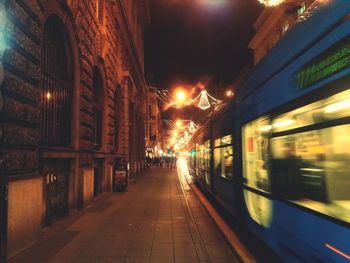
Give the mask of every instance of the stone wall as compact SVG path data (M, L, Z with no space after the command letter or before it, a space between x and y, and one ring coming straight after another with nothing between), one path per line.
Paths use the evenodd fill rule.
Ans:
M122 1L103 1L104 12L97 12L98 1L92 0L69 1L59 0L0 0L0 12L6 14L0 24L0 162L0 168L3 184L11 186L10 190L7 211L0 211L7 213L11 224L7 223L8 233L8 255L15 253L37 237L37 229L44 227L45 199L37 200L33 197L27 208L33 207L40 212L40 220L33 220L31 226L26 228L20 213L14 212L21 208L20 203L23 196L14 194L11 189L26 189L31 179L38 183L43 178L42 165L47 160L53 161L63 159L70 159L70 167L68 191L69 210L85 207L93 198L93 159L103 160L103 175L101 179L102 191L110 191L112 186L111 177L116 158L131 162L135 175L143 165L144 141L145 95L146 87L143 74L143 32L145 9L142 0L126 8ZM57 16L63 24L68 36L67 41L72 55L74 76L73 84L71 144L67 147L49 147L41 145L42 71L41 67L42 57L42 46L45 21L52 15ZM102 145L100 149L94 149L92 144L93 88L93 67L99 67L103 81L103 126ZM121 105L119 136L115 136L115 115L116 89L120 89L122 107ZM136 117L131 123L129 119L129 104L133 102ZM15 234L20 230L27 238L18 243ZM115 148L114 138L120 138L119 148ZM134 138L129 138L131 126L134 130ZM43 183L40 190L45 194ZM130 150L130 145L136 148ZM2 36L5 40L3 47Z

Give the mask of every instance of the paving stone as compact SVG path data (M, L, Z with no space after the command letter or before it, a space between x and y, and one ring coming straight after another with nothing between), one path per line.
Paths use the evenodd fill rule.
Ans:
M177 177L175 173L170 173L168 169L159 169L159 168L138 178L137 183L130 185L128 192L121 194L111 193L95 200L89 209L57 222L44 233L37 243L7 262L50 262L54 263L69 262L113 262L162 263L187 262L191 263L202 262L237 262L235 256L227 246L220 234L209 218L204 209L190 190L186 190L186 196L184 196ZM189 198L190 212L185 197Z

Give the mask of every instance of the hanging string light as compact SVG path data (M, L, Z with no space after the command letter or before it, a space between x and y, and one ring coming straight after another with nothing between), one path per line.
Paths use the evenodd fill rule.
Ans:
M266 6L276 6L284 2L286 0L257 0L261 3Z
M188 131L185 131L184 136L184 142L187 143L188 142L190 138L189 133Z
M197 125L192 121L191 121L188 126L189 130L190 133L194 133L196 131L197 127Z
M192 104L202 109L203 110L205 110L213 106L222 102L222 101L215 98L209 94L206 90L202 90L198 96L194 99L193 100L187 99L185 94L183 90L179 90L176 94L176 99L170 95L169 91L165 90L157 90L156 93L161 102L165 103L168 107L173 107L177 108Z
M217 104L221 103L221 100L219 100L210 95L206 90L202 90L201 93L191 102L194 104L197 102L195 101L199 101L197 105L197 106L203 110L205 110Z
M201 91L200 100L198 106L200 108L203 110L205 110L209 108L211 107L209 106L211 106L209 101L207 92L205 91Z

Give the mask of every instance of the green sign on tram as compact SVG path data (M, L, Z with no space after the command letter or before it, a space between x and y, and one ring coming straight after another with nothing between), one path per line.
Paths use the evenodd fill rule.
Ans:
M313 59L302 67L300 71L297 74L297 85L298 89L302 89L307 87L332 75L350 66L350 37L346 37L328 49L324 52Z

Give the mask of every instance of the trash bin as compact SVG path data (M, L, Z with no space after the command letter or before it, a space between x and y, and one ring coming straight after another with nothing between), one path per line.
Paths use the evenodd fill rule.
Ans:
M115 167L114 173L113 188L113 189L115 192L119 191L126 191L126 190L128 186L128 172L127 165L123 163L121 163Z

